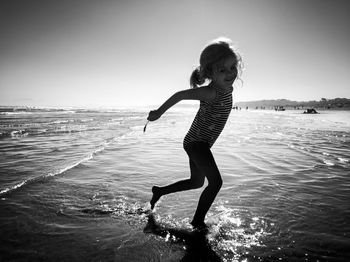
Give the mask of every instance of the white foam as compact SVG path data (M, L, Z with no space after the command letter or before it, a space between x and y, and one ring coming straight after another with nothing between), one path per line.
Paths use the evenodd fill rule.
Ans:
M332 162L328 160L324 159L323 158L323 162L328 166L333 166L336 165Z
M16 138L20 137L24 137L28 135L28 131L27 133L25 130L15 130L10 133L11 137Z
M26 181L23 181L13 186L0 191L0 195L2 195L14 190L21 187L27 183L27 179Z
M6 188L0 191L0 196L4 194L6 194L20 188L29 183L31 183L42 180L49 177L53 177L61 174L79 165L92 159L97 154L101 152L110 144L121 139L125 138L125 135L118 137L110 138L103 142L101 145L97 146L95 150L87 155L83 158L58 170L50 172L42 176L36 177L31 179L25 180L11 187Z
M68 120L57 120L49 123L52 124L60 124L67 123L70 121Z

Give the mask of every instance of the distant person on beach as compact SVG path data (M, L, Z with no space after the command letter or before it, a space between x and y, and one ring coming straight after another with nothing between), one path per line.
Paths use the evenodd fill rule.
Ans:
M153 186L152 189L151 209L153 209L157 201L163 196L171 193L199 188L203 186L206 177L208 181L208 185L201 194L197 208L191 224L196 229L206 228L205 217L221 187L223 182L221 176L210 149L213 145L222 131L226 123L232 108L232 100L233 84L236 79L241 68L241 57L234 51L230 40L226 39L219 39L214 41L204 48L200 56L200 64L192 73L190 80L191 89L180 91L173 95L156 110L150 111L148 118L149 121L154 121L158 119L170 108L181 100L200 100L200 107L188 132L183 141L183 146L189 157L190 170L191 174L189 179L182 180L166 186Z

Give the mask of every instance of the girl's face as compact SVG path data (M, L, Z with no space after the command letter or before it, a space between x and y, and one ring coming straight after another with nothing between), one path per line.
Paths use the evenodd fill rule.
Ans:
M212 70L212 83L216 86L222 89L227 90L232 90L232 86L235 79L237 75L236 66L236 60L234 57L230 56L214 64Z

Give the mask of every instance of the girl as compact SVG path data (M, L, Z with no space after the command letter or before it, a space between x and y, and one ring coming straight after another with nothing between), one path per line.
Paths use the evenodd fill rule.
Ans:
M171 107L182 100L200 100L200 107L190 128L184 139L183 146L189 157L191 175L189 179L179 181L163 187L153 186L152 190L153 196L150 202L152 210L161 196L175 192L199 188L203 186L206 177L208 181L208 185L201 194L195 214L191 223L194 228L206 228L204 221L207 213L222 185L222 179L210 149L220 134L224 127L229 116L232 106L232 98L233 84L237 77L238 72L241 68L241 59L238 54L234 52L229 40L217 40L207 46L202 52L200 56L200 66L195 69L192 74L190 79L190 83L193 89L184 90L176 93L172 96L162 105L156 110L149 112L148 121L155 121ZM203 86L203 83L210 83Z

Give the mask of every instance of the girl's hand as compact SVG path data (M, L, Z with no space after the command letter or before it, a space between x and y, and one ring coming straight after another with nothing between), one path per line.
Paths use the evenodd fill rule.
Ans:
M160 118L162 114L158 111L160 110L152 110L151 112L150 110L147 120L152 121L154 121Z

